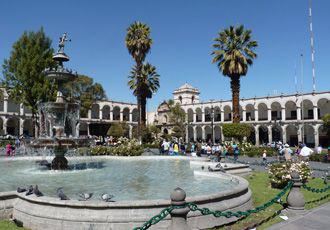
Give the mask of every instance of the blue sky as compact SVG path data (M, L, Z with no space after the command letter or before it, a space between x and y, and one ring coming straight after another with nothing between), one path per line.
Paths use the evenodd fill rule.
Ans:
M232 25L244 24L246 28L252 29L253 36L259 43L258 58L250 69L247 76L241 79L241 97L263 96L276 93L291 93L295 92L294 76L296 64L298 77L300 78L300 54L303 54L304 92L312 92L312 85L308 22L308 0L276 0L271 1L261 0L234 0L228 1L218 0L190 1L176 0L158 1L154 0L134 1L60 1L36 1L0 0L0 62L9 56L12 45L25 30L36 30L43 26L48 36L52 38L54 47L57 47L58 37L67 30L72 41L66 48L66 53L72 58L67 67L75 69L80 73L90 76L103 85L109 99L136 102L127 85L127 76L134 63L127 51L124 41L127 27L136 20L146 23L151 27L151 36L154 42L147 61L156 66L161 78L161 88L148 103L148 109L153 110L162 100L171 98L174 89L187 82L200 89L202 100L231 98L229 79L222 76L215 65L211 63L212 43L219 30ZM317 91L330 91L329 71L328 73L330 47L328 42L330 33L330 1L313 0L313 27L315 35L315 58L317 85Z

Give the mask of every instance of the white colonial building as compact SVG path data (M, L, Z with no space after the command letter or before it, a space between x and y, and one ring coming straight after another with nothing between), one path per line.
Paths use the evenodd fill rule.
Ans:
M240 108L241 122L251 124L254 129L252 134L249 138L250 141L258 145L275 141L282 141L294 146L299 142L304 142L310 146L320 145L327 146L330 144L330 137L326 135L322 128L322 116L330 112L330 92L313 93L299 94L259 97L244 99L240 98ZM232 104L231 100L218 100L214 101L200 102L199 97L200 91L188 84L185 84L173 92L173 98L176 103L180 103L187 115L186 137L187 141L207 140L212 140L212 125L213 127L213 139L217 142L225 139L222 133L221 124L232 122ZM157 112L149 114L150 121L161 127L164 133L169 132L171 127L168 123L168 107L164 101L158 108Z
M137 125L138 115L136 104L115 101L107 100L96 102L89 111L87 117L81 117L79 124L79 135L106 135L107 131L112 123L119 122L125 122L129 128L127 136L131 136L132 134L133 127ZM20 136L24 134L33 137L35 130L33 123L31 111L22 104L18 104L13 101L6 92L2 88L2 97L0 100L0 135L4 135L9 134L15 136Z

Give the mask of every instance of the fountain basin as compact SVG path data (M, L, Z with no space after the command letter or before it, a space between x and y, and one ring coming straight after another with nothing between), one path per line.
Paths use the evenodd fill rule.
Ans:
M141 225L153 216L157 214L164 208L170 205L170 192L166 192L160 196L152 196L150 200L144 199L119 199L113 203L106 203L99 200L93 200L84 202L75 200L61 201L57 198L47 196L43 197L27 196L12 191L11 197L15 197L12 203L12 211L13 217L23 222L24 226L33 229L122 229L131 229ZM197 193L187 187L174 183L173 186L178 186L187 191L187 202L194 202L201 207L207 207L214 210L245 210L252 207L251 200L251 193L248 187L248 183L245 179L235 176L229 176L225 174L205 172L196 176L192 170L190 171L189 162L183 158L160 157L161 158L167 158L168 160L161 159L161 164L155 164L156 168L163 164L172 166L178 163L178 168L172 169L178 171L180 167L192 173L192 178L203 177L197 184L203 184L202 179L214 184L215 190L207 190L211 192L206 192L202 189ZM221 225L235 220L235 218L217 218L210 216L203 216L197 212L190 212L188 216L188 223L193 228L203 229ZM169 217L150 229L166 229L170 223L170 217ZM158 157L135 157L133 163L136 164L140 161L145 165L146 158L153 161L160 158ZM230 187L221 189L216 185L217 181L224 185L229 179L232 183ZM115 161L132 161L127 158L116 158ZM160 176L158 181L159 187L164 182ZM4 194L0 192L0 207L3 206L1 198ZM129 188L123 187L122 193L125 194ZM137 189L143 191L143 185L140 180L141 187ZM120 194L114 194L116 199ZM155 173L149 168L151 174ZM143 173L148 175L148 170ZM155 197L162 197L156 200ZM161 169L159 173L164 173ZM46 188L39 186L40 189ZM89 174L94 173L91 170ZM144 192L148 194L148 190ZM127 171L127 168L122 170Z

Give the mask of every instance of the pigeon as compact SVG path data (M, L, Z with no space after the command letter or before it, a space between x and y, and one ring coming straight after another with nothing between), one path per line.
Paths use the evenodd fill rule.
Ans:
M32 185L30 185L25 195L27 196L33 194L33 190L34 190Z
M78 193L80 194L76 194L81 198L77 200L81 201L86 201L90 199L93 195L93 193Z
M38 189L38 185L35 185L34 190L33 188L33 193L38 197L43 196L43 193L39 191L41 190Z
M22 193L27 191L27 189L18 187L17 190L18 193Z
M62 186L61 188L58 188L57 191L57 195L60 199L61 200L70 200L70 198L69 198L64 194Z
M114 196L115 195L111 195L109 194L103 193L102 195L101 193L101 199L106 202L115 202L111 200Z

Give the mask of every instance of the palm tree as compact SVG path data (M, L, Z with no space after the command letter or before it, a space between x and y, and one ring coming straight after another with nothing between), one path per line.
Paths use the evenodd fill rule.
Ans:
M231 80L232 99L233 115L233 123L240 123L239 103L240 83L240 77L246 75L249 67L253 62L257 55L254 51L258 45L257 41L253 40L251 36L251 30L245 30L243 25L240 25L236 27L230 26L230 27L219 32L218 37L214 39L215 43L213 46L216 49L212 52L213 58L213 63L217 63L217 66L224 76L228 76Z
M137 66L134 66L129 77L128 85L133 92L135 96L139 95L140 96L141 108L141 123L144 124L146 123L146 105L147 99L153 98L152 97L153 93L157 92L158 89L160 85L159 77L160 77L158 73L156 72L156 68L147 62L146 64L143 64L141 70L140 75L138 75L138 71Z
M136 62L136 68L135 66L136 72L137 82L139 82L139 76L141 75L141 71L143 63L147 54L150 50L152 43L152 39L148 36L150 36L150 30L149 26L140 22L136 21L128 27L126 36L125 40L126 46L130 54ZM135 94L137 98L138 114L139 114L138 123L138 128L137 130L138 136L140 139L141 121L144 126L146 124L142 122L141 109L141 96L138 90Z

